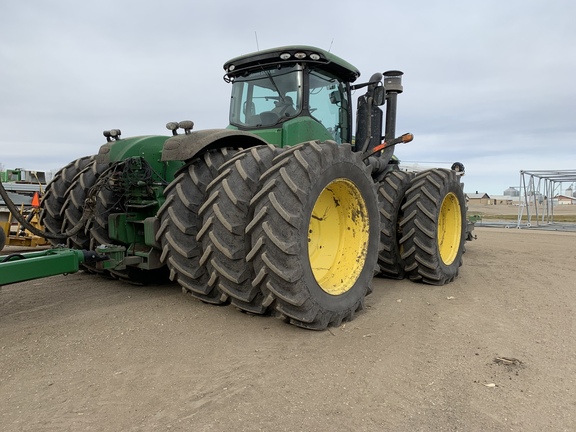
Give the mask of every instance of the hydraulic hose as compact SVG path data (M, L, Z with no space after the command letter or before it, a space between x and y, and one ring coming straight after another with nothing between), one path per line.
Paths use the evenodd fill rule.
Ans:
M83 228L86 221L91 215L92 211L86 211L86 208L91 208L91 206L86 206L83 214L77 225L63 233L59 234L54 234L43 231L36 228L21 215L19 211L10 198L1 181L0 182L0 194L13 217L23 226L35 235L48 239L59 240L63 240L76 234Z

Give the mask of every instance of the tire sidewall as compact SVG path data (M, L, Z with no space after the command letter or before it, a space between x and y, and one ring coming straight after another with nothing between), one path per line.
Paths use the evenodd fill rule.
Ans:
M394 264L381 260L380 255L378 260L379 268L379 272L378 276L397 279L402 279L404 276L404 262L401 251L402 247L400 240L402 236L399 230L400 222L405 214L402 208L406 200L406 193L410 187L414 175L407 172L396 169L387 174L378 184L378 197L382 209L392 216L389 218L381 213L380 218L380 249L380 253L385 254L387 258L394 260ZM389 243L388 248L384 251L384 243ZM390 177L390 183L387 181L389 175ZM391 202L387 197L391 197Z
M466 204L464 195L460 183L452 172L449 178L450 180L443 185L441 192L442 201L450 193L454 194L457 198L459 204L461 221L460 236L460 240L456 257L450 265L446 265L441 258L439 247L436 241L437 255L439 258L439 264L445 274L452 276L456 276L461 265L462 257L464 249L464 244L466 240ZM440 216L440 207L443 202L439 202L435 224L436 238L439 236L438 227L438 220Z
M308 256L308 235L301 235L299 249L306 258L301 260L304 264L302 271L305 283L310 292L310 297L314 299L321 308L337 312L349 309L359 302L359 298L364 298L373 277L376 266L379 242L379 214L375 186L371 178L360 168L352 163L344 161L339 161L327 167L317 175L309 194L306 198L303 208L303 216L298 231L302 233L308 233L309 224L314 206L320 194L328 184L337 179L343 178L352 181L364 199L369 219L369 232L368 245L364 265L354 285L346 292L337 296L332 295L323 290L317 282L312 270Z

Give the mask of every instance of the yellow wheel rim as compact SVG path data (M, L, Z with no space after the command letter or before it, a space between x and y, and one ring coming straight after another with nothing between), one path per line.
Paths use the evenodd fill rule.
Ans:
M364 266L369 240L369 220L366 204L360 192L354 183L346 179L336 179L327 185L320 194L313 208L309 223L308 242L308 250L309 260L314 277L321 288L327 293L334 296L343 294L350 290L358 278Z
M457 196L451 192L444 197L440 210L438 221L438 246L441 260L446 265L452 264L456 258L459 251L461 236L462 225L461 208Z

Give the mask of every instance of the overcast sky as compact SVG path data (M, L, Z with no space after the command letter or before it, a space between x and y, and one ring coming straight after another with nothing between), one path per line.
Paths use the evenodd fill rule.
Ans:
M506 188L519 184L519 170L576 169L576 2L569 0L436 1L432 0L376 1L223 1L25 0L0 0L0 165L52 171L79 157L96 153L104 140L102 130L120 127L124 136L166 134L166 122L193 119L196 130L227 126L230 86L222 80L224 61L255 50L282 45L303 44L329 49L359 68L365 81L374 73L397 68L404 71L404 92L399 98L397 132L414 132L415 141L397 148L396 155L408 164L449 167L456 160L466 165L465 190L502 194Z

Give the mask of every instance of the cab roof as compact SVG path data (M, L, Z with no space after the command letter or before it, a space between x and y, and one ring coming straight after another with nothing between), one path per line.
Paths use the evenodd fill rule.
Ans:
M300 63L307 63L323 69L344 80L351 83L355 81L360 75L360 71L355 67L341 58L329 52L322 49L310 46L300 45L291 45L259 51L233 58L224 64L224 68L226 72L226 77L230 79L240 76L248 70L276 65Z

